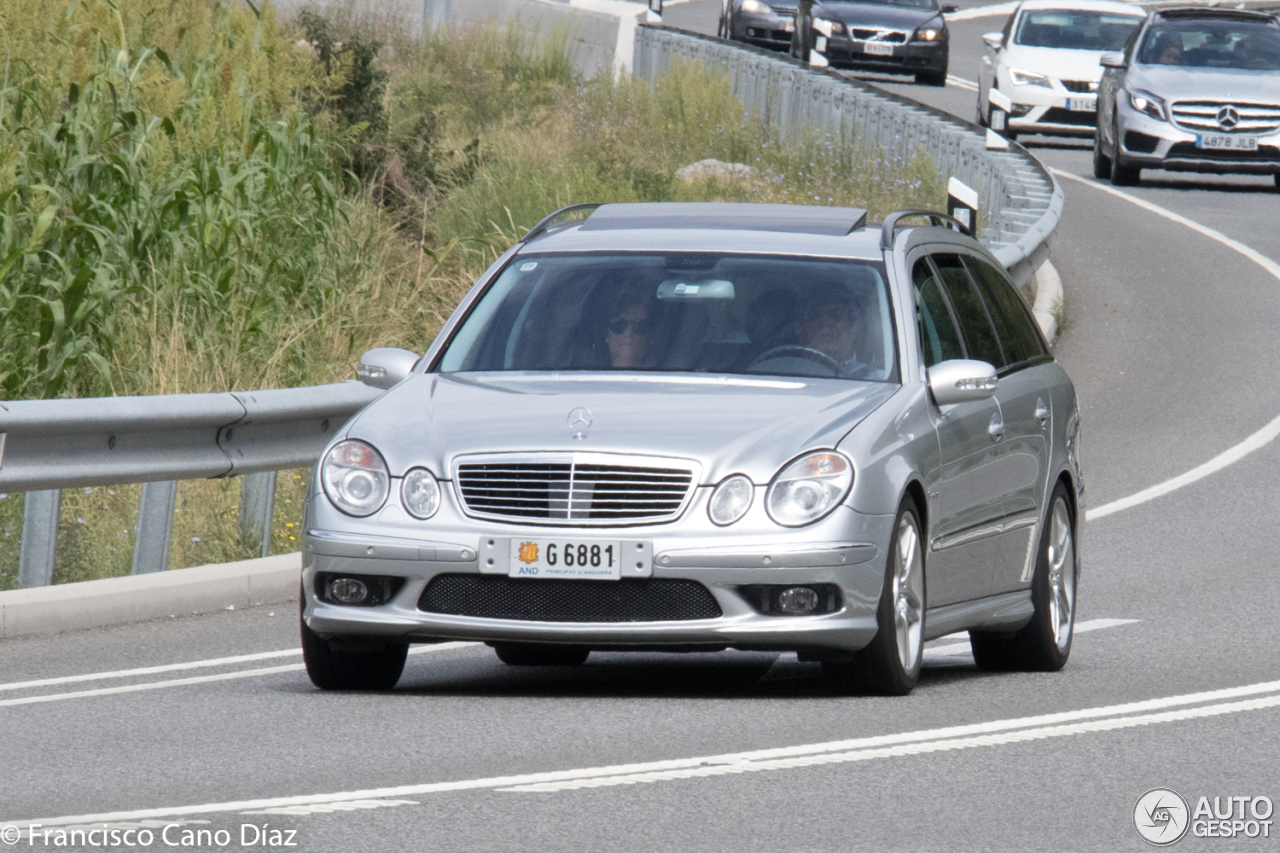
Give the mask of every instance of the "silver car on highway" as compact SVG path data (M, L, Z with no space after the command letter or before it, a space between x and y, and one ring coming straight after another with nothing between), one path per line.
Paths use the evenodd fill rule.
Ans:
M793 652L817 662L835 689L901 695L917 684L925 640L968 629L977 663L984 668L1054 670L1064 666L1071 647L1083 506L1077 397L1025 304L993 256L948 216L902 211L871 227L863 210L780 205L673 204L586 205L550 216L499 259L463 300L424 357L401 350L373 350L361 360L360 377L388 391L340 430L315 469L305 507L302 634L308 675L322 689L388 689L400 678L409 644L483 640L509 665L575 665L595 650L701 651L727 648Z
M1137 184L1142 168L1203 172L1271 174L1280 186L1280 22L1272 14L1213 8L1182 8L1155 11L1127 42L1123 52L1103 54L1100 62L1105 68L1098 94L1098 114L1093 156L1094 175L1120 185Z

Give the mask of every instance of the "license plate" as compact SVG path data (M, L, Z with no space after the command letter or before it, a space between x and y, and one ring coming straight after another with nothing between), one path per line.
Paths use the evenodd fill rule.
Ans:
M509 577L612 580L620 580L623 555L620 540L533 539L511 538L510 543L510 555L508 573Z
M1201 149L1245 151L1258 151L1258 137L1223 135L1197 135L1197 147Z
M1066 110L1074 112L1097 112L1096 98L1068 98L1066 102Z
M881 42L866 42L863 47L865 53L872 55L888 56L892 56L895 50L894 45Z

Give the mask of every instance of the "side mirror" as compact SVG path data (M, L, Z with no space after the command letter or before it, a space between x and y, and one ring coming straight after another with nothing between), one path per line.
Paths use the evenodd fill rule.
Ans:
M982 35L982 40L987 46L993 50L998 50L1002 48L1003 44L1003 32L993 32Z
M944 14L951 14L959 11L959 7L953 4L941 5L940 11Z
M1108 52L1101 54L1100 61L1101 67L1112 68L1125 68L1125 62L1124 54L1119 52Z
M363 383L375 388L388 389L407 378L421 357L415 353L401 348L376 348L364 353L357 369L357 378Z
M964 359L955 359L942 362L929 368L927 372L929 388L938 406L988 399L995 394L998 383L995 367L987 362Z

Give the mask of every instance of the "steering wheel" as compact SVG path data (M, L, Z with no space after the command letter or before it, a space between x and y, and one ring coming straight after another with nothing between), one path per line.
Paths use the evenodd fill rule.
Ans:
M841 364L825 353L813 348L796 344L773 347L758 356L749 364L748 369L757 365L775 358L793 357L800 358L814 362L830 370L834 376L839 376L843 369Z

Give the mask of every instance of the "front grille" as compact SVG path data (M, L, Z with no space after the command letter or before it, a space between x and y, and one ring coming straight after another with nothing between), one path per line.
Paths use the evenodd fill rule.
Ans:
M1280 162L1280 148L1272 146L1261 146L1255 151L1242 151L1198 148L1195 143L1189 142L1175 143L1166 155L1166 159L1184 159L1230 163L1273 163Z
M1070 80L1061 80L1061 82L1068 91L1075 93L1093 93L1098 91L1098 82Z
M1171 111L1174 124L1188 131L1220 133L1227 132L1253 135L1266 134L1280 128L1280 105L1249 103L1232 103L1217 101L1182 101L1172 104ZM1237 117L1236 123L1225 128L1218 120L1219 113L1228 107L1234 109Z
M875 41L898 44L905 43L907 34L903 32L864 28L852 28L851 32L854 39L862 41Z
M1073 111L1055 107L1047 110L1038 120L1038 122L1086 127L1096 127L1096 113L1091 111Z
M427 612L481 618L544 622L615 623L682 621L719 618L723 612L706 586L691 580L662 578L624 579L618 581L518 579L500 575L440 574L430 581L419 599L418 609Z
M460 461L455 474L465 511L471 516L532 522L600 525L656 522L678 518L694 485L695 471L691 466L677 467L675 460L662 460L665 464L652 464L632 456L621 459L603 454L552 454L523 456L516 455Z

